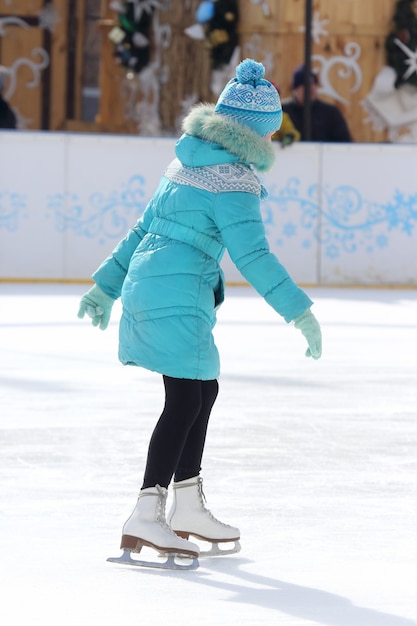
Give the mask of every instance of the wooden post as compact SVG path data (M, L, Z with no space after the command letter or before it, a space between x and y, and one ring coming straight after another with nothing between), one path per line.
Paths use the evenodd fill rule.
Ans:
M311 128L311 58L312 40L311 36L312 20L312 0L306 0L305 7L305 49L304 66L305 70L304 81L304 137L305 141L310 141L312 137Z

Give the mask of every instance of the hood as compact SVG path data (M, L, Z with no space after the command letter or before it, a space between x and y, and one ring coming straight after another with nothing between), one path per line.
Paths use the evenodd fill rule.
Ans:
M274 151L271 143L261 137L249 128L233 120L214 111L214 105L208 104L199 104L193 107L183 122L183 129L185 134L179 139L176 145L176 155L184 165L194 167L232 162L242 162L253 167L261 173L270 170L274 162Z

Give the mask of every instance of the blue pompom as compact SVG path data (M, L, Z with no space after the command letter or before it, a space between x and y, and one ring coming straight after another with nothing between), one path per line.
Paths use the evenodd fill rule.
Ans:
M236 71L236 77L239 83L244 84L253 83L255 84L261 80L262 80L265 74L265 69L262 63L259 63L251 59L246 59L237 66Z
M205 0L197 7L196 14L196 19L198 23L204 23L211 20L215 14L214 2L209 0Z

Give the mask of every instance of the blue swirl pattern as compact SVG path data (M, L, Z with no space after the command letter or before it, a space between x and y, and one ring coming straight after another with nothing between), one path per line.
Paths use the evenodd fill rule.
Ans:
M303 194L300 178L290 178L285 187L280 189L275 185L269 186L269 195L262 207L264 221L268 234L274 237L274 243L279 246L283 246L296 236L302 237L302 248L310 248L314 242L319 242L325 256L331 259L337 258L343 253L352 254L359 250L371 253L389 246L391 231L396 230L407 236L412 236L417 220L417 194L407 195L396 189L392 199L385 204L367 201L354 186L344 185L333 188L312 184Z
M0 228L11 232L18 230L22 217L27 218L27 197L26 195L13 192L12 193L6 192L0 192Z
M82 202L76 194L68 193L60 193L48 196L47 208L54 214L56 228L58 232L72 231L80 236L92 239L96 239L99 244L104 244L107 240L119 239L125 235L129 228L135 224L138 218L143 212L147 202L144 191L145 181L142 176L136 175L130 178L127 183L118 190L113 191L107 195L97 192L91 194L86 205Z

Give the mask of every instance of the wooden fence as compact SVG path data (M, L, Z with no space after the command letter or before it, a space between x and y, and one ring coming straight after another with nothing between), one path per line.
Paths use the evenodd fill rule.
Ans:
M92 124L82 119L81 88L82 77L85 72L85 13L87 0L0 0L0 62L11 70L11 77L16 84L10 96L11 103L18 111L22 127L33 129L67 130L93 130L112 133L173 135L178 132L179 120L188 106L197 100L215 101L217 96L211 89L211 63L207 40L189 37L184 30L196 25L196 12L201 0L161 2L161 8L154 13L151 37L151 63L138 76L117 64L115 56L115 43L108 37L118 18L108 0L101 0L99 20L95 26L98 44L100 101L98 115ZM397 0L313 0L313 66L320 75L321 97L337 105L345 117L356 142L378 142L387 140L387 129L378 130L371 122L364 103L380 70L386 64L384 42L391 28ZM304 38L305 0L240 0L238 60L252 56L266 65L268 77L279 83L282 97L290 95L291 73L304 60Z

